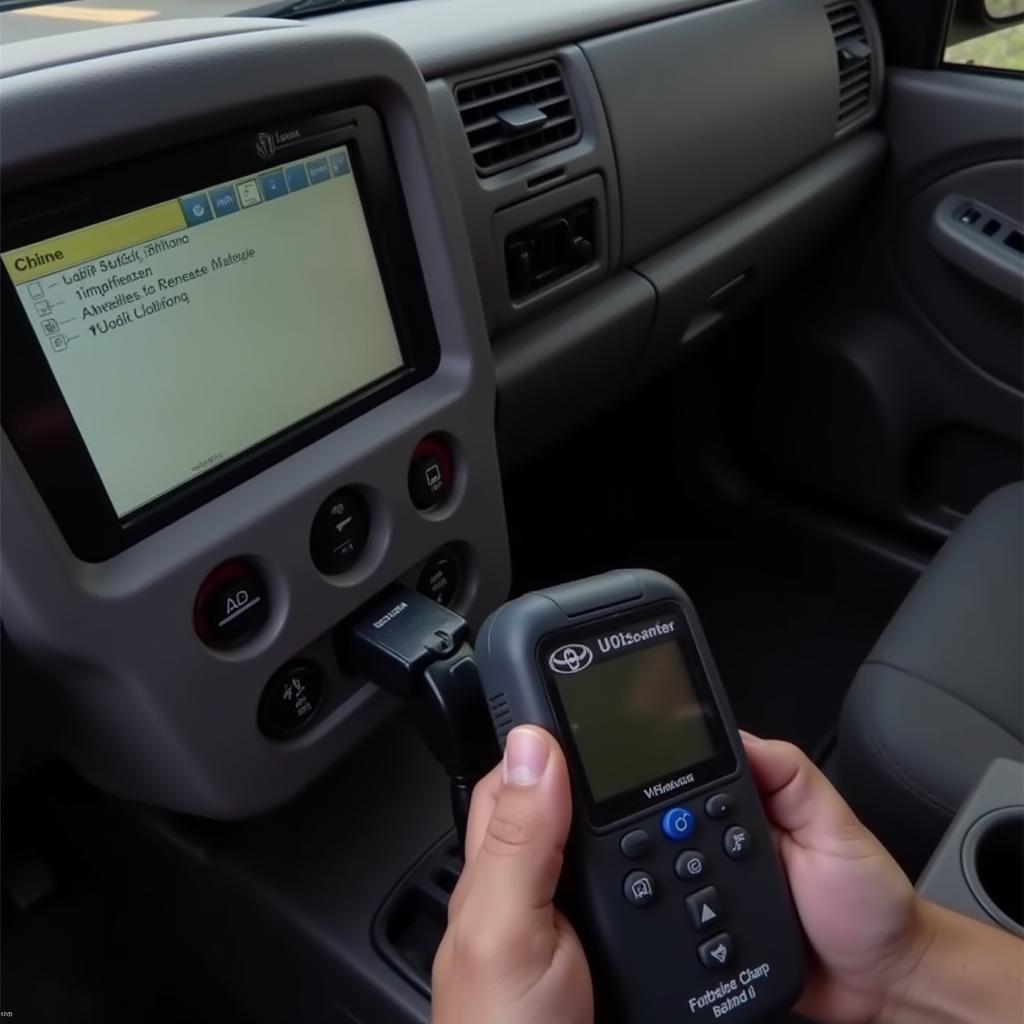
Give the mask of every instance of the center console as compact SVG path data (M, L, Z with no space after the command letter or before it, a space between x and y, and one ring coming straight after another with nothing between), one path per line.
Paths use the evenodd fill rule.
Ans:
M3 619L12 640L44 672L63 750L88 778L117 795L212 818L238 818L267 810L292 796L354 744L382 716L387 700L340 670L330 640L336 623L398 579L476 622L505 598L510 577L495 440L493 367L462 224L435 137L424 82L406 54L381 39L240 19L218 37L148 47L6 78L3 160ZM69 98L67 130L55 135L34 130L53 110L47 75Z
M999 926L1024 939L1024 763L1001 758L995 760L964 803L926 867L917 885L918 891L927 898L985 923Z

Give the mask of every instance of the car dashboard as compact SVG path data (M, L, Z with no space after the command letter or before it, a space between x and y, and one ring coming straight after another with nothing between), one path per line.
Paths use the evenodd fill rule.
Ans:
M338 625L395 580L420 589L477 624L507 597L511 575L501 476L682 359L764 294L828 235L868 186L884 155L883 135L871 126L881 100L883 63L877 27L867 0L758 0L481 5L467 0L417 0L292 20L240 17L150 21L4 45L3 628L52 693L60 750L92 783L120 797L211 819L248 819L293 799L378 724L392 705L371 683L343 674L333 646Z

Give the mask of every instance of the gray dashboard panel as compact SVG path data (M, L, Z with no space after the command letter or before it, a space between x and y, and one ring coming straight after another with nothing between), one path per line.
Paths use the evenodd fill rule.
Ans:
M467 225L484 306L492 338L586 290L619 263L621 234L619 188L614 151L601 99L589 65L578 46L566 46L557 50L536 52L513 60L474 68L470 74L428 82L428 88ZM485 178L478 177L453 95L459 82L547 59L557 60L573 97L581 124L581 137L575 144ZM587 273L566 278L514 305L509 298L498 220L535 197L550 196L589 176L602 178L605 192L601 215L606 242L601 257Z
M387 35L409 52L427 78L480 68L494 62L506 61L514 54L528 54L618 30L627 26L656 21L686 11L707 7L730 0L518 0L512 4L488 0L417 0L411 3L386 3L333 14L322 21Z
M615 146L622 197L623 259L627 263L647 255L801 163L830 144L836 129L838 79L834 43L820 0L737 0L731 3L582 43L599 85Z
M441 545L456 543L474 559L461 610L475 623L506 597L509 560L494 431L494 379L487 337L461 217L433 125L425 84L414 64L396 45L382 38L281 24L241 34L226 21L223 36L157 46L168 27L138 27L130 51L17 74L17 45L4 80L3 177L7 190L287 114L367 101L385 121L406 198L442 347L439 370L428 379L102 564L84 564L72 556L5 437L3 441L3 621L14 642L56 685L56 697L38 695L68 713L63 749L88 778L120 795L202 815L229 818L258 813L290 797L347 750L388 705L326 664L334 704L299 738L283 745L266 740L256 727L256 706L264 684L282 663L307 648L330 658L324 637L335 624L384 585L410 571ZM191 627L195 590L212 567L234 556L246 556L263 568L274 608L269 623L254 639L227 654L202 646ZM349 574L329 579L317 573L308 555L308 534L313 515L326 494L344 484L360 484L376 512L377 531L363 560ZM426 433L447 434L460 457L454 496L442 512L421 515L408 499L406 476L412 448ZM45 123L60 124L61 132L39 132Z

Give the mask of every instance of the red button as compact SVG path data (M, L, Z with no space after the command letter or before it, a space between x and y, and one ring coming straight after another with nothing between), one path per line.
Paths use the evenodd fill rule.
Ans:
M414 451L409 471L408 483L410 496L416 508L425 511L441 505L450 495L454 481L454 472L452 456L447 446L436 438L428 438L421 441Z
M262 578L252 566L242 560L223 563L211 572L199 589L194 609L194 627L201 640L213 647L228 647L239 643L257 631L266 621L269 611L268 591Z

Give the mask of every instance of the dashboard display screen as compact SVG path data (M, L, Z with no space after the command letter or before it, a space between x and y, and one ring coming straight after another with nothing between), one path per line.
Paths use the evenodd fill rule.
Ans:
M122 518L314 414L399 371L405 366L347 146L341 146L265 169L0 254L32 330L117 516Z

